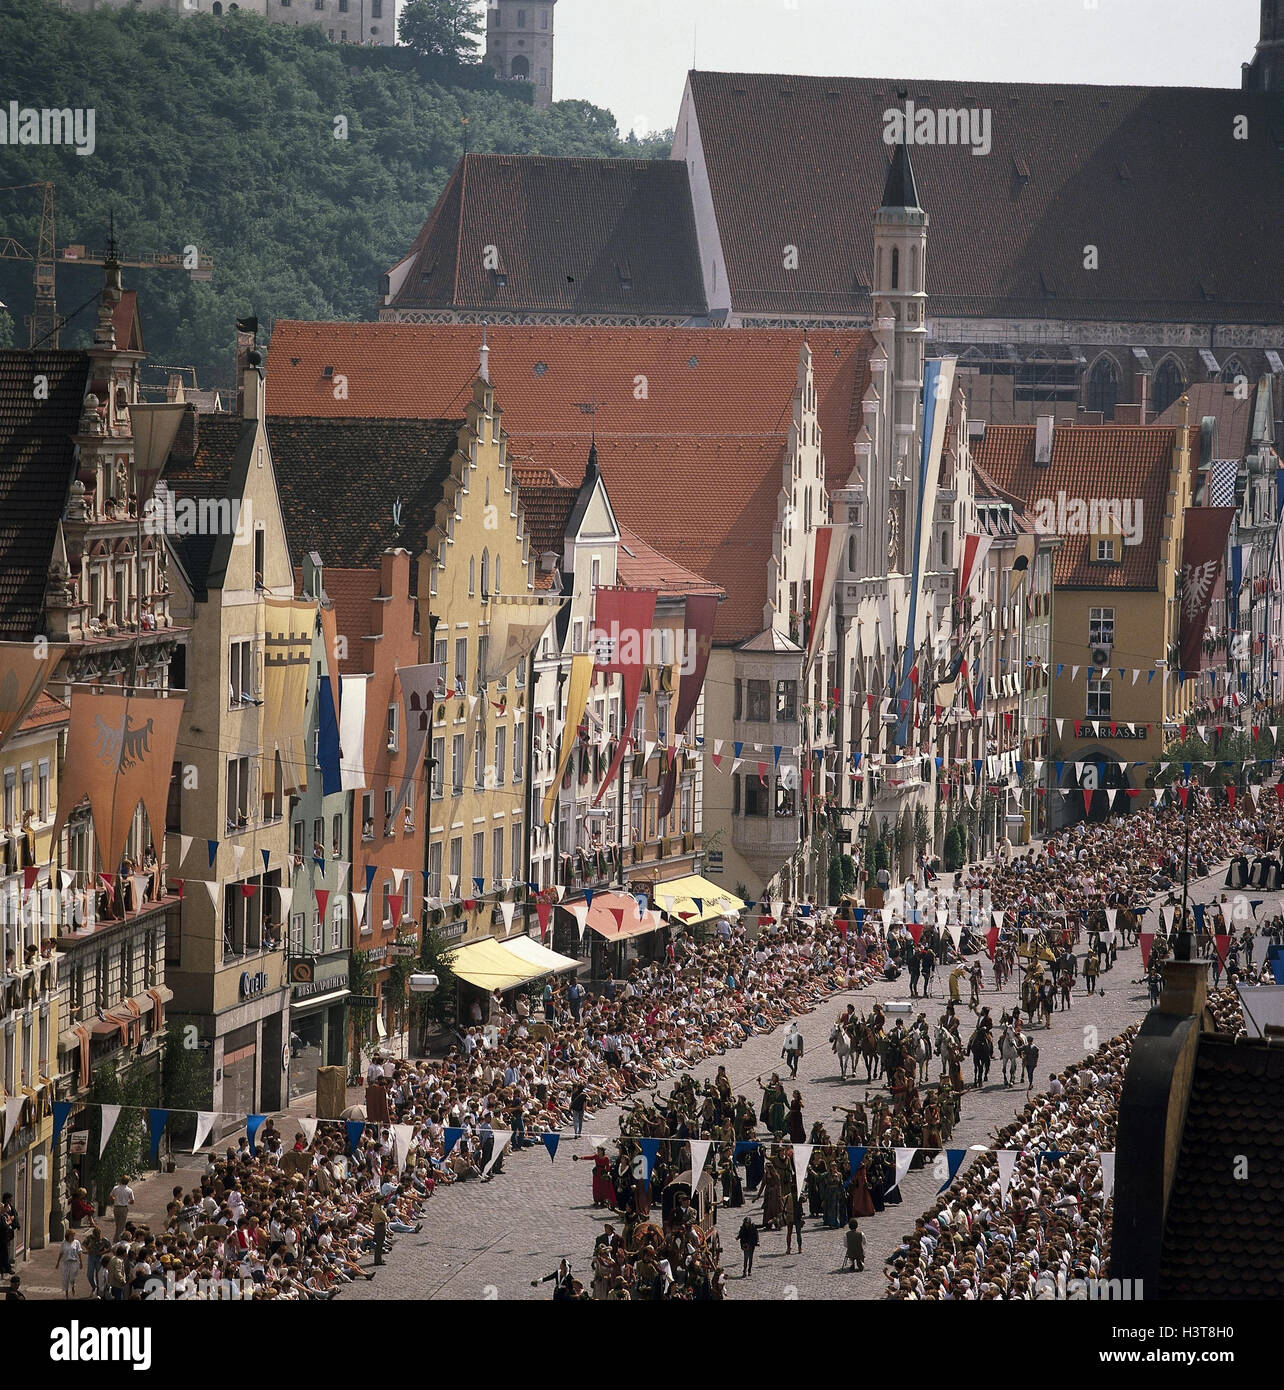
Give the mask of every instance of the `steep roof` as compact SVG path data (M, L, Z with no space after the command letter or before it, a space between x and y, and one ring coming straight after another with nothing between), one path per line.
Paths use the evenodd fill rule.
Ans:
M524 311L593 314L701 316L706 310L687 167L669 160L595 159L469 154L462 158L410 251L413 261L390 306L504 312ZM489 266L484 256L487 247L495 248Z
M551 551L556 553L560 563L564 551L567 528L579 492L579 488L560 485L518 485L518 498L524 519L525 529L530 538L530 549L533 556Z
M1242 460L1246 455L1253 412L1253 394L1237 400L1235 386L1227 381L1193 382L1184 392L1189 401L1188 421L1197 427L1205 416L1213 416L1217 421L1214 458ZM1159 425L1177 425L1180 406L1180 397L1154 420Z
M1134 509L1140 500L1140 543L1123 545L1120 563L1095 563L1091 557L1091 535L1065 534L1054 561L1054 584L1068 588L1154 589L1157 585L1163 518L1167 507L1170 468L1179 430L1169 426L1087 425L1056 424L1050 464L1034 464L1036 425L1025 425L991 425L972 448L972 456L981 471L1005 491L1020 498L1026 509L1038 516L1041 502L1057 510L1059 495L1088 502L1116 499ZM1192 447L1197 449L1197 431L1192 430Z
M1232 1042L1229 1038L1205 1034L1200 1038L1176 1171L1165 1222L1157 1294L1159 1298L1277 1299L1284 1284L1284 1247L1279 1240L1279 1210L1284 1198L1284 1049L1258 1040Z
M49 566L75 468L73 443L88 385L90 361L84 353L64 351L0 350L0 640L27 640L45 631L44 604ZM38 376L46 379L48 397L38 398L32 384Z
M932 316L1004 316L1216 322L1284 322L1284 247L1270 231L1284 219L1284 180L1276 138L1284 125L1284 96L1211 88L1161 88L691 72L689 79L735 310L808 315L868 312L873 220L887 172L886 111L904 108L903 91L918 109L989 112L991 148L982 156L967 144L914 145L913 157L919 200L931 217L925 278ZM781 247L798 246L798 269L783 270ZM1098 269L1084 269L1087 245L1098 249ZM1199 215L1180 191L1199 189ZM1246 140L1233 138L1239 116L1246 117Z
M622 527L621 541L617 549L617 575L619 583L633 588L656 587L662 599L684 598L689 595L716 595L725 599L726 595L723 589L659 552L633 531Z
M201 417L194 454L171 453L163 470L163 480L177 501L181 499L234 502L241 498L257 433L255 421L233 416ZM211 588L221 587L233 537L216 532L215 528L199 528L197 534L186 531L170 540L198 601L205 601Z
M456 447L462 420L435 418L413 419L358 418L340 419L279 415L268 418L267 426L292 563L315 550L325 565L341 570L372 570L377 580L385 548L402 545L416 561L423 552ZM393 506L400 499L400 525L394 521Z
M719 607L717 641L738 642L762 630L767 568L802 347L810 344L828 479L833 486L851 474L873 339L863 330L825 332L500 326L489 328L490 373L515 469L547 468L563 478L579 478L591 437L596 436L601 469L617 519L678 564L722 587L730 597ZM452 415L470 399L481 334L470 325L277 322L273 333L267 375L269 411L336 416L375 413L391 419ZM348 376L348 398L337 401L323 370L329 364Z
M38 698L19 728L19 732L27 732L61 725L68 722L70 717L70 706L46 689Z
M373 625L371 603L379 594L381 576L379 568L347 569L328 566L322 553L322 587L335 612L337 633L347 639L346 654L338 659L339 674L364 674L362 640L376 633L377 628ZM294 565L294 577L296 593L302 588L302 566Z

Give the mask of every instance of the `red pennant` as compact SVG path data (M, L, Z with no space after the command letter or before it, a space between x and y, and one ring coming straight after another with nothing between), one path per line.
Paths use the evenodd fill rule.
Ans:
M845 942L848 931L848 925L847 920L839 917L837 924L840 935Z
M866 697L867 711L872 713L875 698L873 694L868 694Z
M1110 732L1112 737L1117 737L1117 723L1113 722L1110 725Z
M616 923L617 931L622 931L624 911L623 907L610 907L609 910Z
M477 907L477 900L474 898L467 898L462 901L462 905L465 911L472 912Z
M257 889L258 885L251 883L246 883L241 885L241 890L243 899L247 899L251 897Z
M1139 934L1139 941L1144 969L1148 969L1150 955L1155 933L1151 932L1143 932Z
M324 919L327 913L328 901L330 894L330 890L322 889L315 889L314 894L317 904L320 917Z
M1231 940L1230 934L1217 934L1214 938L1215 946L1218 956L1224 967Z
M1228 804L1232 809L1235 804L1236 788L1233 784L1226 787Z
M1183 724L1179 726L1179 728L1181 741L1185 742L1187 735L1187 726Z
M1277 800L1284 800L1284 782L1277 782L1275 786L1275 791L1277 796Z
M28 866L24 868L24 894L30 891L34 885L38 874L38 869L33 866Z
M538 901L536 907L537 915L541 936L541 942L546 938L548 925L551 914L551 905L543 901Z
M804 800L808 799L811 788L812 776L812 769L809 767L804 767L801 772L801 789ZM857 776L860 774L851 774Z
M760 780L765 786L766 782L767 765L764 761L760 761L757 765Z
M723 755L719 754L715 754L711 757L716 770L721 770L721 764Z
M1181 786L1177 789L1182 807L1186 806L1189 793L1189 788L1185 786Z
M403 895L399 893L386 894L387 902L391 910L391 923L395 927L401 923Z
M1216 733L1219 740L1222 735L1224 726L1218 725L1216 728Z
M99 877L109 890L114 889L115 874L100 871Z
M176 886L178 900L183 901L185 879L179 878L172 881L171 888Z
M1141 795L1141 789L1135 788L1126 789L1126 795L1130 797L1135 797Z
M1084 801L1084 813L1086 818L1090 813L1091 804L1094 791L1090 789L1083 789L1082 794Z
M1081 733L1081 721L1075 720L1073 725L1074 729L1074 733L1076 738L1080 737Z
M920 939L922 932L922 926L920 923L908 922L906 926L916 946Z
M999 928L992 925L986 934L986 941L989 958L993 961L1000 933Z

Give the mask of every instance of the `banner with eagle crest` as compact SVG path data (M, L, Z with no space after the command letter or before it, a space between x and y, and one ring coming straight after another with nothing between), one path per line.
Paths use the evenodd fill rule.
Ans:
M1202 644L1217 583L1223 566L1229 529L1237 511L1235 507L1189 507L1185 509L1181 570L1179 669L1188 674L1200 671L1202 663Z
M137 806L142 802L148 818L150 839L158 844L164 835L166 803L185 696L144 691L127 694L120 688L73 687L67 753L60 786L53 838L55 844L67 818L86 796L89 800L102 869L114 873L126 844Z

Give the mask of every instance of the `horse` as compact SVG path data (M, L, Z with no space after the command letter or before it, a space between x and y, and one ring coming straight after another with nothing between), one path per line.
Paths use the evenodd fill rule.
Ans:
M857 1046L866 1067L868 1084L883 1074L884 1066L886 1035L881 1033L876 1034L870 1022L863 1017L857 1027ZM875 1063L879 1069L875 1074Z
M917 1064L920 1084L929 1081L929 1070L933 1049L928 1036L920 1030L916 1030L905 1038L904 1051L908 1057Z
M974 1065L974 1087L979 1088L987 1079L994 1052L993 1042L988 1030L979 1028L974 1030L969 1040L967 1050L971 1054Z
M855 1055L857 1047L844 1024L840 1022L834 1025L828 1040L839 1061L841 1077L845 1080L847 1067L850 1059L853 1069L853 1076L855 1076Z
M1001 1030L998 1041L998 1051L1001 1058L1004 1085L1009 1086L1017 1081L1021 1066L1020 1052L1015 1041L1015 1036L1010 1026L1005 1025Z

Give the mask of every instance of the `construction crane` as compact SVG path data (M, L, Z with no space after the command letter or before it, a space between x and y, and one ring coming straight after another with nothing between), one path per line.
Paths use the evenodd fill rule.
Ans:
M197 249L194 265L188 263L189 258L181 253L163 253L134 258L123 258L116 254L114 232L105 251L87 250L84 245L66 245L59 253L56 246L54 216L54 185L51 180L0 187L0 192L41 190L43 199L36 253L32 252L11 236L0 236L0 260L32 260L34 264L34 311L26 317L30 346L58 347L59 333L67 320L57 313L55 289L56 264L101 266L113 259L122 267L177 269L186 270L194 281L209 281L212 277L213 259Z

